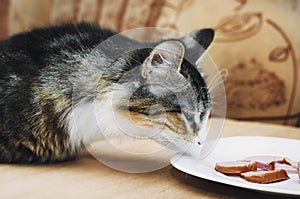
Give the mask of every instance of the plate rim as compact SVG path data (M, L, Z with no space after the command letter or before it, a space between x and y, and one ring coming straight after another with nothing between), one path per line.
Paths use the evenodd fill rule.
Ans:
M200 162L204 160L196 160L196 159L184 154L175 154L170 160L170 164L175 168L183 172L193 176L214 182L232 186L239 188L247 189L252 191L268 193L273 194L283 195L296 196L300 196L300 188L299 191L295 190L290 190L280 189L273 187L267 187L267 190L265 190L266 187L262 184L252 183L252 185L249 181L249 186L245 186L245 184L240 184L242 183L232 180L231 180L224 178L212 178L211 175L207 175L207 173L202 173L201 175L197 175L195 171L198 168L195 166L190 166L188 167L193 167L193 170L187 171L190 169L185 169L180 166L176 162L180 161L181 158L188 158L191 160L195 160ZM224 140L241 139L265 139L273 139L289 141L295 141L300 143L300 140L296 139L278 137L268 136L231 136L229 137L223 137L218 139L217 143ZM261 188L257 185L262 185ZM214 168L211 170L215 172ZM300 178L299 181L300 183Z

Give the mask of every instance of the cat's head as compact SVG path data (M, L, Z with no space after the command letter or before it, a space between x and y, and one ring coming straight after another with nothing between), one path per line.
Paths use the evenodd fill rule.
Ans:
M209 114L211 104L210 97L207 86L204 80L196 66L196 63L213 40L214 34L213 30L209 29L202 29L179 39L164 40L154 44L153 48L143 49L137 49L127 56L126 63L131 70L120 79L115 89L120 94L115 94L117 110L121 112L126 110L125 117L129 118L135 124L140 127L140 135L150 137L159 142L172 148L182 150L186 150L190 144L201 145L204 141L206 137L206 125ZM129 125L125 124L122 128L129 128L125 131L131 131Z

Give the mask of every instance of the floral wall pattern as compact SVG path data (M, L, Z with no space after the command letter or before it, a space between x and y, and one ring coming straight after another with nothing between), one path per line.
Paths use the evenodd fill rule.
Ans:
M293 125L300 124L300 37L300 29L298 20L300 16L300 0L213 0L208 1L200 0L100 0L0 0L0 39L4 39L10 35L36 27L40 27L67 22L77 23L81 21L86 21L106 27L119 32L138 27L157 27L170 28L185 33L204 27L213 27L217 35L208 53L220 69L224 69L228 71L225 83L227 98L227 116L236 119L261 121Z

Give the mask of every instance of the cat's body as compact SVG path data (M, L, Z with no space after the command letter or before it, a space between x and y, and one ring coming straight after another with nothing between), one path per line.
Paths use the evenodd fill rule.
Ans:
M196 142L195 138L208 115L210 104L210 100L205 83L197 69L182 57L192 54L189 58L194 62L204 52L193 53L193 46L189 46L189 38L181 38L181 40L166 40L158 42L140 43L121 36L121 43L108 42L102 49L94 50L100 43L115 35L114 32L86 24L66 25L34 30L14 36L0 43L0 162L22 162L26 163L35 162L39 163L60 161L74 158L80 151L83 145L87 144L101 132L118 134L119 126L111 122L117 117L121 123L126 123L128 116L122 117L122 111L127 110L140 120L151 113L154 107L154 115L160 115L160 110L155 110L155 104L162 104L168 117L183 119L185 126L179 133L174 131L174 136L169 134L172 130L172 121L168 126L166 133L159 134L153 138L163 144L167 144L175 138L188 143ZM212 30L207 30L198 35L194 33L189 36L197 40L206 49L214 36ZM186 90L176 94L175 88L184 87L185 81L189 82L191 91ZM114 57L119 52L126 50L130 46L140 48ZM166 85L170 84L172 93L161 86L151 86L152 83ZM192 98L192 91L196 93L196 97ZM119 116L112 115L115 110ZM171 48L174 53L165 50ZM187 132L180 135L183 131L192 131Z

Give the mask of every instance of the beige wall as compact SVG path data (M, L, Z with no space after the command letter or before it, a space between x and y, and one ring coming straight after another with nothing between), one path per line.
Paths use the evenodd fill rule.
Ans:
M225 78L225 85L227 96L227 117L295 125L300 109L300 67L300 28L299 24L300 10L300 0L213 0L123 0L21 0L0 0L0 39L12 34L35 27L47 26L47 25L70 21L75 23L83 20L98 24L116 31L121 31L137 27L154 26L174 29L183 33L187 33L203 27L214 27L216 32L216 38L208 52L210 57L220 69L226 69L228 74Z

